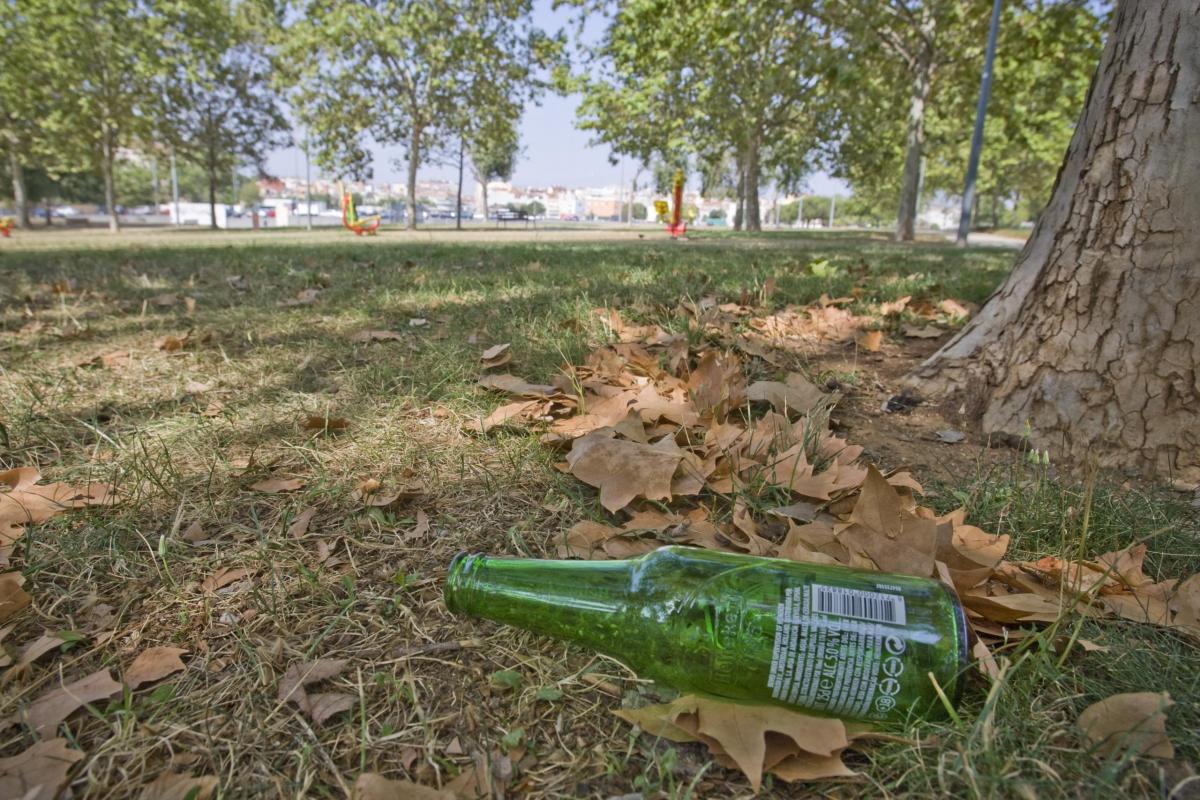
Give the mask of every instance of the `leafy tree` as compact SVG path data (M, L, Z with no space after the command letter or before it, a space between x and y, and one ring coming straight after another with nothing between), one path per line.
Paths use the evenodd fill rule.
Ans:
M240 204L244 207L252 207L257 206L261 203L262 197L258 184L254 181L247 181L240 186L237 199Z
M270 81L271 65L265 47L248 20L231 8L224 8L210 20L201 37L197 37L171 62L162 82L164 102L160 131L183 159L203 168L207 176L210 223L215 229L218 182L236 168L247 163L260 168L268 150L290 144L289 125L280 108L278 97Z
M1033 0L1027 3L1005 6L999 35L990 107L1000 112L987 115L977 197L990 198L992 223L995 227L1003 201L1010 201L1021 219L1036 215L1049 196L1061 156L1070 141L1077 115L1083 106L1091 75L1100 55L1105 18L1087 4ZM951 92L934 114L925 183L930 189L956 194L962 189L962 173L969 149L970 130L960 122L976 99L966 87L977 81L978 60L971 59L952 66L951 83L962 90ZM1017 207L1023 205L1034 212L1022 214Z
M35 160L33 150L37 135L37 110L44 103L43 84L36 79L39 48L33 25L23 4L0 2L0 153L4 154L16 212L16 225L23 228L30 224L30 202L24 168Z
M544 204L539 201L535 200L524 205L523 210L526 215L533 217L537 217L544 216L546 212L546 208Z
M27 9L39 48L40 67L28 79L41 81L48 101L40 122L44 144L52 157L52 167L69 170L89 168L101 175L110 230L119 231L115 171L120 149L154 138L153 122L159 117L158 79L190 38L210 28L214 0L24 0L17 4Z
M556 45L530 22L531 0L431 0L425 3L402 0L369 0L358 3L330 3L323 0L308 0L288 28L282 63L289 66L285 79L294 87L299 115L315 139L318 164L329 171L341 174L366 170L364 139L367 135L381 145L399 144L406 153L408 226L416 227L416 181L418 166L462 136L463 110L486 115L500 99L531 95L542 87L538 71L548 64Z
M489 117L489 124L473 128L471 132L471 142L468 146L472 173L476 181L481 184L483 211L486 220L488 206L487 185L490 181L497 180L507 181L511 179L520 150L519 141L515 120L502 118L498 113Z
M965 58L966 53L982 50L990 3L979 0L833 0L828 15L839 26L843 54L838 106L844 134L837 151L842 165L841 173L868 194L879 195L879 184L900 173L896 237L902 241L914 238L926 145L928 115L940 90L939 79L947 66ZM969 123L959 119L958 124L969 132Z
M792 164L805 160L821 137L822 82L827 66L829 27L805 4L738 3L734 8L717 0L667 5L656 0L632 0L610 13L604 38L592 51L594 78L579 80L586 96L579 109L582 127L598 132L599 140L647 165L656 159L673 164L690 152L710 171L731 159L747 228L760 230L759 185L763 172L782 160Z
M645 221L648 217L648 211L646 205L640 202L634 202L632 205L632 216L634 220Z

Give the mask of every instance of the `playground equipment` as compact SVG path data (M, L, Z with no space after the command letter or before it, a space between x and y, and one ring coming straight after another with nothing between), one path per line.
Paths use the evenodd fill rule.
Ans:
M373 215L362 217L358 216L354 203L352 193L343 190L341 204L343 225L357 235L375 235L381 222L381 215Z
M678 239L686 233L687 223L682 220L683 204L682 197L684 181L684 174L682 169L676 169L673 180L673 187L671 216L666 230L671 233L672 239ZM665 202L658 201L654 204L660 216L664 216Z
M14 224L13 218L8 217L0 217L0 235L4 238L9 238Z

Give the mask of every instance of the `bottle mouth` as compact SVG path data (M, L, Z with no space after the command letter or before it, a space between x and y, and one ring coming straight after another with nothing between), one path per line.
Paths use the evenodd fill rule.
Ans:
M467 611L470 605L469 600L477 583L478 571L485 557L479 554L473 554L461 550L450 562L443 588L443 600L450 613L461 613Z

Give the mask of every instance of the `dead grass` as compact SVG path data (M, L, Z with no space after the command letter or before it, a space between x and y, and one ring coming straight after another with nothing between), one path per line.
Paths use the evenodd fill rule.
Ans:
M704 234L688 245L646 240L529 242L506 235L446 244L388 234L368 243L324 233L202 237L178 247L170 237L49 241L0 252L0 467L35 464L54 479L114 481L125 500L119 506L65 515L32 530L15 553L35 602L5 643L25 643L45 630L77 632L81 639L4 686L0 714L18 713L44 689L102 667L123 668L147 645L187 647L186 672L79 713L59 729L88 756L74 771L70 790L81 799L129 796L166 769L218 776L224 797L341 797L363 770L440 786L477 758L486 759L513 797L746 796L744 778L707 763L701 749L640 739L608 712L626 699L670 697L611 660L528 634L449 617L439 598L444 567L459 549L538 556L552 555L556 534L583 517L601 515L594 491L552 468L555 457L532 436L501 430L485 438L463 433L463 424L488 413L497 399L474 387L479 353L490 344L512 342L514 374L541 381L607 335L591 309L607 304L669 327L661 307L709 294L731 299L775 276L780 304L847 294L865 264L869 302L916 293L979 302L1002 277L1012 254L932 245L903 248L855 236L741 238ZM993 696L982 679L969 687L959 723L923 723L854 757L862 782L808 787L767 786L766 795L911 796L1183 796L1198 789L1189 766L1200 754L1194 645L1171 632L1116 622L1086 622L1081 629L1111 652L1058 654L1054 629L1005 653L1014 666ZM893 339L880 359L814 352L809 374L838 378L848 397L842 414L888 467L914 459L934 471L944 452L957 460L936 488L940 507L966 502L977 525L1013 534L1017 550L1055 553L1081 535L1079 489L1021 465L1019 454L939 449L924 441L929 426L872 414L898 374L892 359L914 358L921 348ZM1170 690L1177 760L1101 766L1080 748L1072 724L1083 706L1111 692ZM1168 494L1118 487L1101 492L1090 520L1098 551L1165 528L1151 543L1153 568L1168 576L1200 569L1195 514ZM355 708L318 726L276 695L287 667L319 658L347 659L348 668L320 688L354 696ZM425 491L387 508L365 508L351 493L367 477L389 489L419 478ZM222 567L248 569L252 576L207 596L198 584ZM314 414L350 420L342 434L305 431L300 420ZM266 477L299 478L304 488L282 495L248 488ZM0 752L14 755L36 739L21 726L6 728ZM122 367L78 367L85 360L123 349L132 354ZM155 339L191 331L191 344L175 355L156 349ZM367 329L396 331L399 341L355 344L348 335ZM288 309L277 305L306 288L322 289L316 303ZM290 523L308 507L317 511L303 536L288 536ZM804 266L822 258L836 269L815 277ZM414 537L418 510L428 516L432 530ZM180 535L195 522L206 536L194 544Z

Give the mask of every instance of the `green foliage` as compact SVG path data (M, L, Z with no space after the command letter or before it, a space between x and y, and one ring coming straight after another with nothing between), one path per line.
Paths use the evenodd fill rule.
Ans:
M632 203L632 216L634 220L646 220L648 216L648 210L644 203L637 202Z
M591 50L587 70L574 84L585 93L578 113L581 127L596 132L596 140L645 164L676 165L691 156L709 173L723 172L732 157L738 190L757 206L758 180L764 169L800 173L806 170L811 155L823 134L823 80L828 69L829 31L811 8L783 4L706 2L668 5L654 0L637 0L622 4L609 20L603 39ZM706 187L722 182L705 179Z
M924 196L939 191L954 195L961 193L977 99L990 3L980 0L963 3L940 0L909 4L842 1L840 5L846 35L836 88L840 135L828 148L834 174L848 180L861 207L853 215L866 219L894 217L900 189L915 56L924 52L934 63L932 88L925 114L925 147ZM1104 18L1091 5L1051 0L1031 0L1004 5L978 187L981 196L1023 200L1034 214L1047 199L1098 59ZM913 26L914 14L928 7L936 23L930 49L924 50Z
M503 155L493 160L491 150L505 152L512 125L525 99L537 94L546 85L539 72L550 65L560 45L530 22L531 0L442 0L409 4L381 1L362 3L308 3L284 32L280 79L291 88L299 118L310 133L317 163L329 173L359 177L369 173L370 165L364 142L367 135L380 145L398 145L405 150L408 172L408 225L416 227L415 188L417 170L434 152L465 140L478 150L485 167L493 168Z
M262 197L258 184L254 181L247 181L239 187L237 199L240 204L246 207L258 205L261 201Z
M195 25L190 38L171 61L159 81L164 100L159 125L160 134L185 161L201 166L207 177L209 202L216 203L218 182L240 165L252 165L259 169L270 149L290 144L289 125L282 112L277 94L270 82L271 66L268 52L258 30L232 6L214 8L202 25Z

